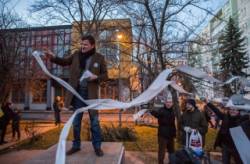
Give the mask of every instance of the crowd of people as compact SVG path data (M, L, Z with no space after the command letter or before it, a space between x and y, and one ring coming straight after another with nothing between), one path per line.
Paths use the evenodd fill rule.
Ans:
M210 102L205 99L199 100L199 107L204 109L199 109L195 99L191 98L187 98L182 112L181 113L180 125L181 131L181 143L184 149L188 147L186 142L191 140L186 140L191 134L193 130L200 133L202 139L201 143L203 148L205 145L205 137L209 127L212 128L218 128L218 132L215 141L214 148L219 147L221 148L222 156L222 164L229 164L233 161L238 164L243 163L231 137L229 129L240 125L244 122L250 120L249 115L245 114L241 115L239 110L232 108L225 107L224 105L212 102ZM167 150L169 157L169 163L184 163L184 156L179 162L176 156L176 152L174 148L174 139L176 136L176 128L175 113L173 109L173 105L172 98L165 98L164 103L164 107L150 110L150 113L158 119L158 163L163 164L165 153ZM211 121L211 117L215 117L215 121Z
M21 136L20 129L20 112L19 110L14 108L12 103L10 102L5 102L7 103L3 103L0 110L0 143L1 145L7 143L7 142L5 139L7 128L10 122L12 121L12 138L13 140L16 139L16 135L17 136L17 140L20 140Z

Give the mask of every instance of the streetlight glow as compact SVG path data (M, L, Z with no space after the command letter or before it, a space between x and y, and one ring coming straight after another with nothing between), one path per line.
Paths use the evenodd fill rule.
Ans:
M117 37L118 39L122 39L123 38L122 34L118 34Z

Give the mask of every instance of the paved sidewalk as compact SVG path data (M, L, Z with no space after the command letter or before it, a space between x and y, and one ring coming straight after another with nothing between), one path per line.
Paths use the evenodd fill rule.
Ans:
M102 142L102 149L104 152L104 156L100 157L97 157L95 153L91 142L89 141L82 141L81 144L81 150L69 156L66 156L66 161L64 161L68 164L83 164L81 163L88 164L121 164L122 162L123 157L124 153L124 147L122 143L120 142ZM49 148L44 152L40 154L22 162L20 163L25 164L54 164L55 162L56 154L58 145L56 144ZM66 144L66 150L70 149L72 144L69 140Z
M157 157L157 152L146 152L130 151L125 151L125 164L158 164ZM211 153L211 164L222 164L222 162L217 159L214 159L214 153ZM164 161L164 163L168 163L168 154L166 153ZM216 152L216 155L218 155L221 153L217 154Z
M29 159L45 152L47 150L22 150L20 151L14 151L6 154L0 155L0 161L3 162L4 160L4 164L16 164L21 163ZM147 152L129 151L125 151L125 163L123 164L157 164L157 152ZM212 160L212 164L221 164L221 162L216 160ZM166 159L165 157L164 163L166 163L168 162L167 155L166 153Z
M5 164L19 164L26 160L31 158L32 157L36 156L46 151L47 150L22 150L18 151L14 151L4 154L0 155L0 161L4 163Z
M24 127L20 127L21 129L21 138L20 140L14 139L12 137L12 131L9 129L11 128L10 125L8 128L8 132L5 137L5 141L7 141L7 143L5 144L0 145L0 151L4 150L5 149L10 148L17 144L17 143L29 138L30 138L26 132L25 133ZM35 131L38 133L36 134L41 134L53 129L57 127L57 126L54 125L54 123L35 123L35 127L34 125Z

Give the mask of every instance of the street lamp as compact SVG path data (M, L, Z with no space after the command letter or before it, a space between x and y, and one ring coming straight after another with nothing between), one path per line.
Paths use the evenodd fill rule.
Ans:
M122 34L117 34L117 39L120 40L124 37L123 36Z
M116 30L117 34L116 36L116 40L118 47L117 45L118 51L119 61L118 61L119 63L118 68L119 66L118 70L119 68L118 87L118 94L120 102L121 100L121 56L120 45L120 41L123 37L123 36L120 32L119 34L119 30ZM121 119L122 115L122 108L119 112L119 125L121 128L122 121L122 117Z
M119 71L119 75L118 79L119 77L118 82L118 91L119 95L118 95L120 102L121 100L121 54L120 45L120 41L123 37L123 36L120 32L119 34L119 30L116 31L118 32L116 36L117 46L118 52L119 62L118 60L119 64L118 67Z

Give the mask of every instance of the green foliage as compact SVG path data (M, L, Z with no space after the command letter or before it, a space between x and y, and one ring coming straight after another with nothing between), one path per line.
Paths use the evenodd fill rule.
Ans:
M230 76L234 75L235 76L245 76L247 75L243 70L247 68L248 66L248 60L246 46L245 37L242 36L242 32L232 18L229 18L229 20L224 32L223 33L220 37L218 41L220 46L219 49L221 55L220 68L222 72L222 76L223 80L227 80ZM236 89L232 90L230 86L225 86L224 89L225 96L230 96L231 94L236 92Z
M229 18L229 21L225 30L221 37L219 38L220 48L220 52L222 56L222 58L220 62L220 66L224 74L225 72L227 77L230 73L233 75L245 76L247 74L242 70L248 67L248 59L247 55L245 37L242 36L242 32L236 24L234 20L231 18Z
M188 64L189 66L196 67L202 67L201 62L202 64L201 59L202 61L201 52L201 48L198 44L196 48L190 47L190 50L188 54L188 60L187 58Z

